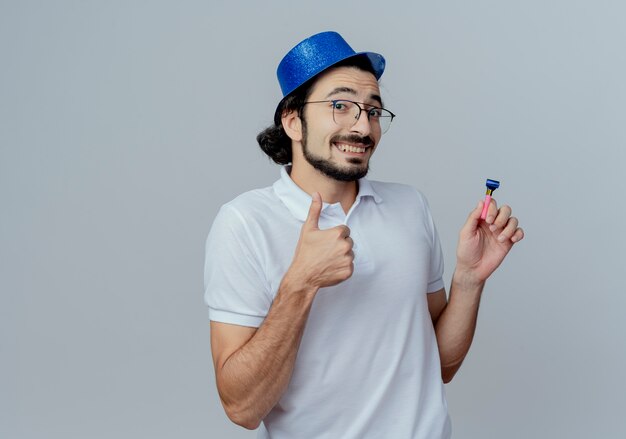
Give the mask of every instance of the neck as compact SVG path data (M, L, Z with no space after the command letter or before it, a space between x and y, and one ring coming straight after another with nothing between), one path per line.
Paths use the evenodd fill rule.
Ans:
M332 179L311 166L300 166L295 159L291 169L290 177L296 185L309 194L316 192L320 193L323 202L331 204L339 202L346 214L350 209L354 203L358 192L358 181L353 181L345 182Z

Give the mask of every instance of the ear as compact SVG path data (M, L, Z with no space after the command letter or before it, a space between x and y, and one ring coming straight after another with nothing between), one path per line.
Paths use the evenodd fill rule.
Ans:
M298 142L302 140L302 123L297 110L291 110L291 111L283 113L281 120L283 128L288 136L294 141Z

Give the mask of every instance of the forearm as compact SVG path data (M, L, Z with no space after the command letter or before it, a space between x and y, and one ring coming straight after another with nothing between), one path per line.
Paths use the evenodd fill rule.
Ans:
M286 276L281 285L268 314L263 323L249 341L227 359L217 374L217 384L220 397L229 416L236 423L250 429L256 428L262 420L277 403L288 385L293 369L297 353L316 290L302 287L296 280L291 280Z
M477 283L469 280L455 271L452 281L448 303L436 322L435 327L436 336L439 349L443 380L447 383L451 380L460 367L470 348L475 331L480 300L485 282Z

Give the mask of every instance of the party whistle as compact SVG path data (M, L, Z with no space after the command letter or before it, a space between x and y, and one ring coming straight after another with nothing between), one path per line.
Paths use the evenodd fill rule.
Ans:
M487 179L486 184L487 189L486 191L486 195L482 212L480 218L485 221L487 214L488 210L492 196L493 191L500 187L500 182L495 180Z

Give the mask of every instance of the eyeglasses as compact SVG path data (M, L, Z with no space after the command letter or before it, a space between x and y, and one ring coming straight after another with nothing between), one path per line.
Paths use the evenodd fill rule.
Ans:
M365 110L369 121L374 129L380 129L382 135L386 133L390 127L392 121L395 116L392 112L386 109L348 100L325 100L321 101L308 101L302 105L318 103L328 103L333 112L333 119L336 124L345 128L350 128L356 124L360 117L362 111Z

